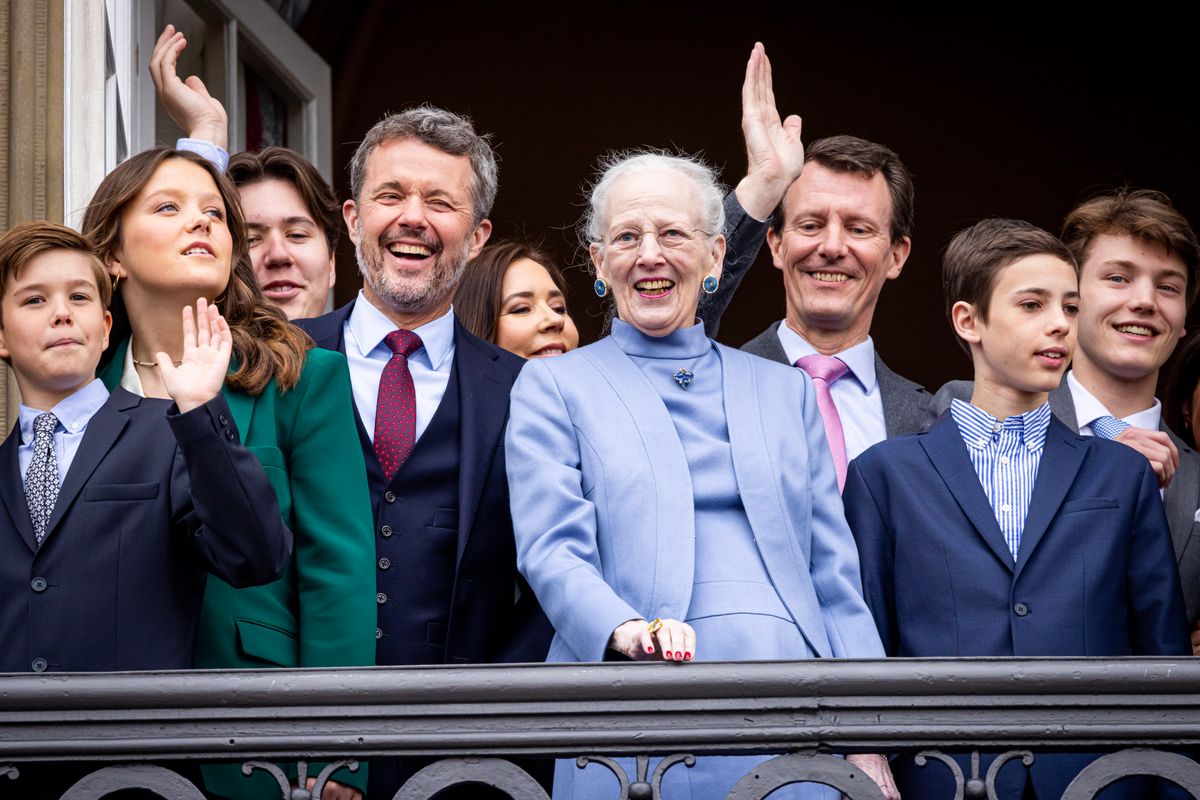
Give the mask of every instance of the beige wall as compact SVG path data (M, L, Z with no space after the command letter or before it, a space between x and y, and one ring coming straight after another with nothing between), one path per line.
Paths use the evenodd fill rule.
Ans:
M63 0L0 0L0 231L33 218L63 221ZM5 367L4 380L0 382L0 432L6 435L13 421L18 400L11 372Z

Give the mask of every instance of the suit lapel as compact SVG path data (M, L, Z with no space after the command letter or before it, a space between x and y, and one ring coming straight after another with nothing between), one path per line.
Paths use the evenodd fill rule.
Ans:
M1078 440L1078 434L1067 429L1062 423L1052 420L1047 432L1046 440L1022 534L1015 575L1019 575L1059 510L1081 466L1086 451Z
M1011 571L1014 565L1014 560L972 463L969 457L957 424L950 415L944 415L927 435L920 437L920 443L960 507L997 558Z
M778 328L782 323L778 320L762 333L744 345L742 349L751 354L791 366L778 335Z
M227 385L222 387L222 393L231 411L243 444L249 439L253 414L256 406L256 398L243 391L231 391Z
M507 417L511 380L509 373L496 363L498 354L484 349L479 341L465 331L455 318L454 323L455 354L452 368L457 374L460 397L459 521L456 564L461 561L483 493L483 485L500 442Z
M1162 494L1177 560L1182 556L1194 531L1196 509L1200 507L1200 471L1194 451L1168 428L1164 422L1160 422L1160 430L1166 432L1178 449L1180 456L1179 467L1170 484Z
M1058 387L1049 393L1049 401L1053 415L1059 419L1072 433L1078 433L1079 427L1073 397L1065 374Z
M346 355L345 334L345 324L355 307L356 299L327 314L314 318L296 321L295 324L308 333L318 347ZM373 502L378 500L387 484L377 458L370 433L366 429L352 396L351 408L360 438L360 444L364 455Z
M927 404L918 401L927 397L919 385L899 376L888 368L876 351L875 356L876 379L879 384L887 438L918 432L926 426Z
M308 333L318 347L338 352L345 354L344 335L344 324L355 306L355 299L343 306L323 316L308 319L295 321L296 325Z
M0 501L5 507L14 529L32 552L36 552L38 548L32 525L19 464L18 451L20 441L19 420L10 435L0 448L0 464L8 464L7 479L0 481Z
M117 387L103 406L89 420L86 431L63 482L54 508L48 521L42 543L43 547L98 465L109 452L128 423L128 417L123 412L137 406L141 398Z
M684 619L691 596L695 553L695 511L689 465L675 425L663 401L644 373L620 348L611 337L606 337L584 351L596 366L596 372L613 388L615 400L625 406L630 424L634 428L650 464L650 473L672 486L672 491L654 491L655 505L645 513L653 515L656 536L653 583L647 610L657 615ZM627 447L636 448L638 442L630 440Z
M831 651L828 638L819 618L815 619L805 611L817 607L815 596L800 578L797 565L807 574L811 555L792 534L779 499L779 483L774 476L770 463L754 371L740 352L717 349L722 359L724 400L730 445L739 492L744 510L755 536L755 541L774 586L817 657L829 657Z

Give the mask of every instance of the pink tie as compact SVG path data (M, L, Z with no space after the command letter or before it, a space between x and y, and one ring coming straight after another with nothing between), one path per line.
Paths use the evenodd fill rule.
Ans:
M416 402L414 385L407 358L424 344L419 336L412 331L400 329L389 333L385 338L385 343L393 353L382 374L378 393L375 425L374 446L377 457L386 477L390 481L409 455L415 445Z
M822 418L836 472L839 492L843 490L846 478L847 466L847 458L844 433L839 414L831 394L831 385L848 372L848 366L837 358L818 354L814 354L798 359L795 365L806 372L812 378L816 391L817 405Z

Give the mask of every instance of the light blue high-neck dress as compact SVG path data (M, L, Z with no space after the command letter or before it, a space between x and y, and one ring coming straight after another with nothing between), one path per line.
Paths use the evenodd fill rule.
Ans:
M696 660L800 660L815 656L771 581L739 495L722 388L722 359L700 324L678 330L664 337L650 337L615 319L611 338L645 375L665 405L682 444L691 475L695 513L694 583L685 621L695 628L697 639ZM662 786L664 800L705 800L725 797L739 779L767 757L761 756L701 757L692 769L677 763L666 772ZM608 800L617 796L618 784L609 769L593 764L580 771L571 760L562 760L556 769L555 800ZM770 795L774 798L838 798L838 792L823 786L790 786ZM631 780L636 779L634 759L620 759ZM685 389L674 376L684 369L693 376ZM648 773L652 775L658 759L652 759Z

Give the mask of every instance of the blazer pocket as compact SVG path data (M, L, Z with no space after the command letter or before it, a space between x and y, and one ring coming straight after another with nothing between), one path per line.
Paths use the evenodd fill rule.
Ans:
M436 508L431 527L457 530L459 521L459 510L456 508Z
M259 461L265 467L273 467L285 471L286 467L282 452L277 447L269 445L263 445L249 446L248 444L247 448Z
M1061 511L1062 514L1077 512L1106 509L1115 509L1120 508L1116 498L1098 497L1096 498L1085 498L1068 501L1063 504Z
M131 483L129 484L90 484L85 487L84 496L85 502L114 501L123 501L153 499L158 496L159 484L155 483Z
M286 668L298 666L298 647L295 633L283 629L276 626L244 618L236 618L235 622L240 650L246 656L271 663L277 666Z

